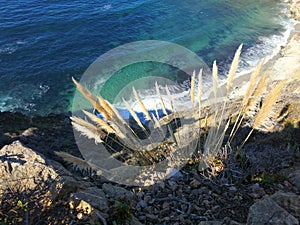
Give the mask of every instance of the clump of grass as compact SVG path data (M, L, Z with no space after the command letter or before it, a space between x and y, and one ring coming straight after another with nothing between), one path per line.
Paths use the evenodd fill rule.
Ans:
M125 146L123 154L130 155L131 159L127 160L129 164L143 161L150 164L160 161L169 157L174 157L173 152L193 148L194 153L198 154L199 170L209 167L214 175L220 173L224 168L222 160L227 158L231 143L237 132L245 120L250 120L252 127L249 133L237 150L236 155L240 155L240 151L255 129L260 129L266 126L265 120L273 114L272 109L287 81L280 81L269 93L264 99L261 107L259 107L266 85L269 74L267 72L260 76L264 62L263 59L254 70L252 74L243 98L239 101L230 99L234 78L238 67L240 55L242 50L242 45L240 45L233 58L226 85L226 94L221 93L218 78L218 68L215 60L212 67L212 91L213 95L212 99L203 100L202 70L200 70L196 79L196 70L191 77L190 100L193 108L187 112L176 111L174 105L174 101L171 93L167 86L165 88L172 111L171 115L166 108L166 103L161 94L159 85L155 82L156 93L165 117L159 119L158 115L150 115L146 107L142 101L137 91L133 87L133 93L147 121L153 122L153 129L150 134L147 127L142 123L137 115L128 102L124 98L123 100L132 117L140 129L134 129L122 118L117 109L107 101L100 96L96 97L94 96L73 78L73 81L77 88L93 107L103 115L104 121L90 112L84 111L84 113L89 119L89 121L76 117L71 117L72 123L76 130L99 143L109 139L114 143ZM171 149L166 150L163 144L156 143L159 142L170 143ZM73 160L76 164L72 157L67 157L65 153L59 155L68 160ZM139 138L139 132L144 132L145 140ZM225 135L228 134L228 140L224 143ZM148 151L135 151L143 149ZM183 121L189 121L187 125ZM197 89L197 98L195 93ZM132 160L136 158L140 160Z
M128 224L132 219L131 211L132 209L130 205L126 199L120 199L120 200L116 202L113 213L113 224Z

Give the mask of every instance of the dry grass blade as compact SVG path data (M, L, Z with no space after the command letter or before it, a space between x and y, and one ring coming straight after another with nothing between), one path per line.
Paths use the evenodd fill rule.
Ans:
M191 90L190 93L191 97L192 107L194 107L195 97L195 72L194 70L191 78L191 88L190 86Z
M198 76L198 95L197 93L198 97L197 95L198 101L198 115L200 121L201 111L201 102L203 93L202 78L203 73L203 69L200 69ZM195 116L196 118L196 115Z
M218 68L216 62L217 61L214 61L213 66L213 89L215 98L217 98L218 86Z
M159 121L153 113L152 116L153 114L154 128L159 128L162 132L162 127Z
M94 139L96 144L98 143L102 143L104 141L102 141L99 133L97 129L92 129L89 127L84 126L79 124L75 122L71 122L73 127L79 132L83 135L87 137L89 139Z
M98 98L100 104L103 108L109 117L108 116L108 120L110 120L114 117L114 113L113 109L112 109L110 104L101 96L96 97Z
M129 103L123 98L122 98L125 105L128 110L134 119L140 127L144 130L145 130L145 129L136 113L134 111L131 107Z
M60 157L65 161L68 163L75 165L81 170L85 170L91 167L90 166L85 160L84 160L80 158L74 156L70 154L65 152L61 152L61 151L59 152L55 151L54 153Z
M96 131L98 130L97 127L87 121L82 119L78 117L72 116L74 117L70 117L70 118L72 121L73 122L81 126L83 126L91 130L92 131Z
M165 90L166 88L166 93L167 93L170 104L173 112L175 112L174 104L173 103L173 99L171 94L167 85L166 84Z
M101 139L101 137L106 135L103 131L99 130L96 126L78 117L70 117L71 121L72 119L72 124L75 129L85 135L90 139L95 139L95 142L99 143L103 142Z
M248 103L251 96L252 95L257 83L258 78L262 68L264 61L265 60L261 60L257 67L255 69L251 76L250 82L248 86L247 90L243 99L242 106L245 107L246 107Z
M119 112L110 102L106 101L106 102L110 107L114 113L114 116L111 118L114 123L115 123L119 126L121 126L125 124L127 124L125 120L123 118Z
M159 87L156 81L155 85L156 87L156 91L161 103L162 109L164 114L167 115L168 115L164 102L159 90Z
M109 119L109 116L105 110L98 102L92 94L87 90L79 83L72 77L72 80L76 87L87 100L92 104L95 109L102 113L103 116L106 120Z
M253 127L255 129L257 129L261 124L270 114L272 110L273 105L277 100L280 95L281 92L287 81L285 80L283 80L272 90L270 92L266 97L260 110L254 122Z
M262 90L266 82L261 82L262 80L258 83L258 86L257 87L257 82L264 62L264 60L261 60L257 67L255 69L251 76L246 92L241 104L239 112L233 127L231 131L229 140L228 142L232 141L232 140L240 126L241 126L243 120L247 112L250 108L249 105L250 101L254 98L255 90L258 90L258 87L259 85Z
M240 147L239 147L237 152L236 155L238 155L244 145L250 137L254 130L259 128L264 120L271 114L273 105L277 100L280 95L281 92L287 81L285 80L283 80L272 90L270 92L266 97L262 106L254 122L253 126L251 130L245 139Z
M239 58L242 50L243 44L241 44L237 50L234 56L230 69L227 80L227 96L229 96L230 91L232 84L233 78L236 73L237 68L239 63Z
M201 106L201 101L203 93L202 78L203 74L203 70L202 69L199 71L198 78L198 97L197 95L199 107Z
M115 133L115 131L104 121L100 118L95 115L94 114L87 111L83 110L84 114L87 116L94 122L102 129L106 131L108 133Z
M258 99L262 92L265 87L266 81L269 76L269 72L266 72L261 79L258 84L250 100L249 101L248 105L246 109L246 114L258 101Z
M137 101L139 105L147 120L150 121L151 119L151 118L148 111L142 101L140 97L134 87L133 88L133 92Z

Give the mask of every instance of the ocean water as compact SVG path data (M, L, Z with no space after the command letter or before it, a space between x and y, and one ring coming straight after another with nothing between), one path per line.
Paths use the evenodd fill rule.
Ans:
M219 66L221 75L226 75L226 71L235 51L240 43L244 44L240 71L249 69L265 56L274 54L286 40L291 27L291 23L284 13L286 6L277 0L188 0L182 1L166 0L162 1L154 0L93 0L89 1L75 0L12 0L8 1L0 1L0 111L18 111L28 114L43 114L65 112L70 109L75 90L71 80L72 76L79 79L91 63L104 53L120 45L136 41L149 40L159 40L172 42L180 45L196 53L209 65L216 59ZM151 70L157 70L163 74L171 70L165 65L152 62L133 65L120 70L116 76L107 80L101 94L112 102L116 94L127 83L144 76ZM184 78L179 78L167 73L175 82L184 82Z

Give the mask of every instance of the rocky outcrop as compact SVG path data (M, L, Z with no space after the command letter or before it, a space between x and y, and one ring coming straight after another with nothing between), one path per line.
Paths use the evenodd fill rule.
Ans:
M1 160L0 169L0 197L7 191L21 192L29 190L40 190L47 189L47 192L44 193L48 200L52 202L61 196L65 196L67 194L76 191L82 184L74 179L71 174L58 163L51 160L47 160L41 155L24 146L21 142L15 141L10 145L4 146L0 151L0 162Z

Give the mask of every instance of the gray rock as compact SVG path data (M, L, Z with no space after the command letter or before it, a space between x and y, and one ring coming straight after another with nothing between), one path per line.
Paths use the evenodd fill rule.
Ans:
M49 180L50 182L55 180L58 174L50 167L46 163L45 159L30 149L25 147L18 141L16 141L9 145L4 146L0 151L0 158L1 162L0 169L0 180L1 188L9 187L10 188L22 191L29 189L35 189L39 183L45 182Z
M201 184L198 180L194 179L190 182L190 187L193 188L198 188L202 185Z
M298 169L296 170L292 173L289 175L289 176L292 181L292 182L300 193L300 169Z
M100 189L95 187L91 187L84 190L72 194L71 193L70 202L75 202L72 204L76 205L73 207L78 207L78 206L82 200L83 201L87 203L92 207L98 209L103 212L104 210L104 212L108 211L107 198L106 200L105 193Z
M274 202L271 197L265 197L264 199L260 200L251 206L249 212L247 220L247 225L258 225L262 224L279 225L298 225L299 221L285 210Z
M107 212L108 210L107 200L104 191L96 187L92 187L86 182L76 180L69 171L57 162L47 159L39 153L34 152L33 150L24 146L18 141L16 141L9 145L3 147L0 151L0 199L2 194L8 189L11 191L21 191L34 190L38 191L41 205L50 206L52 203L69 196L69 207L88 215L90 215L96 208L102 212ZM84 215L78 214L79 218Z
M117 200L120 198L124 197L130 200L135 200L135 197L132 192L129 191L124 188L116 186L113 185L109 183L104 183L102 187L103 190L108 196Z
M197 225L222 225L222 222L220 221L202 221Z
M235 221L234 221L227 217L226 217L222 220L224 221L203 221L198 224L199 225L244 225L240 223L239 223Z
M148 205L147 204L144 200L140 200L138 203L138 205L139 205L143 208L144 208Z
M62 196L65 196L77 190L81 185L81 183L76 181L67 170L58 163L47 159L39 153L34 152L33 150L22 145L19 141L16 141L11 144L4 146L0 151L0 196L7 190L19 192L17 191L37 190L41 191L41 194L48 190L46 194L47 196L48 205Z
M300 195L295 195L297 194L291 193L277 192L271 196L271 199L277 203L280 206L290 212L297 215L299 218L300 216Z

